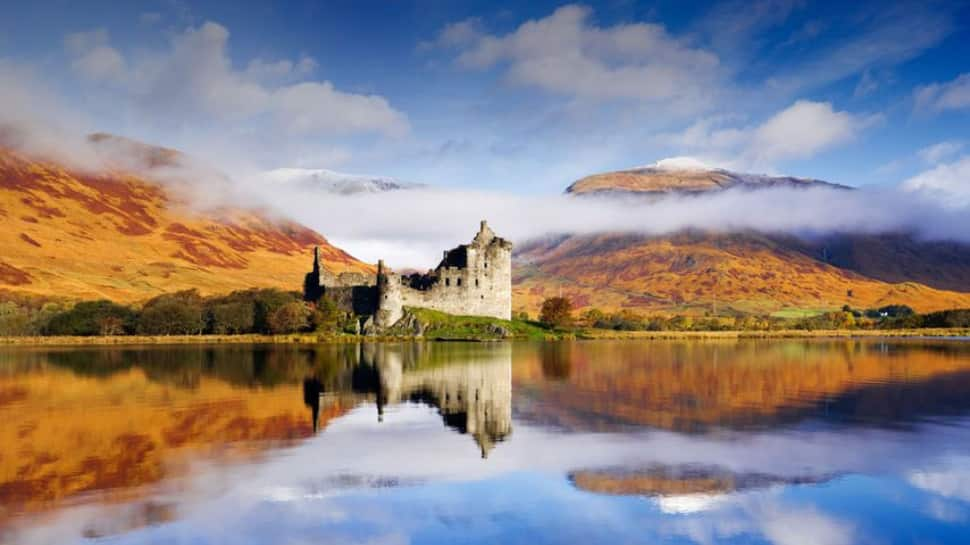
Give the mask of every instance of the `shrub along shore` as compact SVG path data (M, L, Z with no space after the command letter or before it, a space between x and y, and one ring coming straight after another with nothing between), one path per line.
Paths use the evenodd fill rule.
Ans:
M854 310L849 307L804 318L790 319L746 315L728 316L642 316L630 311L608 314L589 308L575 318L569 299L558 297L545 300L537 321L519 312L512 321L472 316L454 316L428 309L408 308L404 320L380 335L362 336L358 318L342 311L326 297L314 302L304 302L299 293L272 289L254 289L233 292L227 295L204 297L194 290L160 295L135 308L104 300L73 303L31 299L0 299L0 345L84 345L222 343L324 343L423 340L459 341L490 341L508 339L550 340L565 339L693 339L970 336L970 309L961 309L919 314L904 306L889 306L878 309Z

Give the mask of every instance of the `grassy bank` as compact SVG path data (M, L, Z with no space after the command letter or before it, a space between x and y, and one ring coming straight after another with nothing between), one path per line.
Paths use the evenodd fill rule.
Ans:
M513 339L528 340L551 340L575 337L574 332L570 331L550 329L536 322L521 320L505 320L487 317L473 316L456 316L433 310L418 308L411 308L407 310L424 326L424 337L431 340L471 340L475 341Z

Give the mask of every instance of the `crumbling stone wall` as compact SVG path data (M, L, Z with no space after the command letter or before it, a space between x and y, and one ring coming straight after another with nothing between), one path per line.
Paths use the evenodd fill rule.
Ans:
M335 277L319 264L319 253L315 258L313 271L306 276L305 291L308 300L314 300L327 293L340 307L359 315L373 315L375 325L382 328L391 326L401 318L405 306L434 309L452 314L486 316L504 319L511 319L511 242L499 237L482 220L479 232L470 243L444 252L442 260L434 270L424 275L401 275L393 272L380 261L376 277L355 273L345 273Z

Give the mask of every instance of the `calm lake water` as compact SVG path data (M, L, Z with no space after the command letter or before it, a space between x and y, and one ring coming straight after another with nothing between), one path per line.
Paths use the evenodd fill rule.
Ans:
M970 543L970 343L965 341L783 340L726 342L606 341L543 343L165 347L125 348L3 349L0 355L0 543L58 545L89 542L118 544L693 543L855 544Z

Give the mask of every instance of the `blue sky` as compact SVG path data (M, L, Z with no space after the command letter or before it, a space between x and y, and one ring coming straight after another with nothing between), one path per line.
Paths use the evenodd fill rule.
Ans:
M970 6L967 2L833 3L764 0L752 2L604 2L600 3L399 1L395 2L84 2L8 3L0 20L0 94L8 114L25 112L79 132L108 131L190 152L233 172L300 167L385 175L439 185L531 193L556 193L584 174L647 164L672 156L692 156L715 166L820 178L851 185L901 182L922 172L967 161L970 146Z

